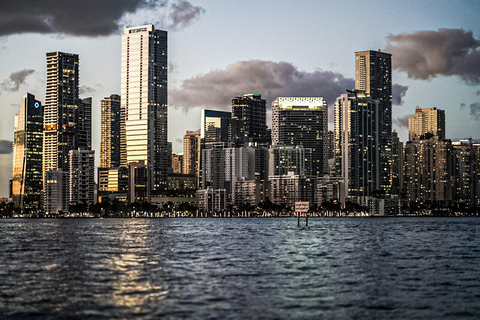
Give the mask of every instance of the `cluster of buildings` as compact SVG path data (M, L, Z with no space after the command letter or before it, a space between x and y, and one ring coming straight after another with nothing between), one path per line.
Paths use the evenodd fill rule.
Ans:
M339 94L334 105L334 131L328 131L328 103L321 97L278 97L271 103L272 127L267 127L267 101L259 94L245 94L231 99L231 111L202 109L200 128L194 131L187 131L183 138L183 152L174 154L167 138L167 32L147 26L126 27L122 36L121 95L113 94L101 101L101 133L100 166L95 170L95 152L91 149L92 129L92 98L79 98L79 55L60 52L47 53L47 85L44 105L28 92L24 97L15 120L12 190L13 201L21 208L41 207L48 215L77 209L99 202L121 201L126 203L147 202L155 203L192 204L202 211L210 212L249 207L265 202L291 208L296 201L310 201L310 207L321 207L325 201L345 205L350 202L366 207L372 214L395 214L405 210L415 210L425 207L448 207L475 208L479 206L480 182L479 145L470 140L453 142L445 138L445 112L436 108L417 108L409 120L409 141L404 145L392 129L392 62L390 54L379 51L356 51L355 88Z

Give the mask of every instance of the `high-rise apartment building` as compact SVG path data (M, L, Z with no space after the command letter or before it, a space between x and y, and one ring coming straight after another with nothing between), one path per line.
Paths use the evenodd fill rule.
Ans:
M335 155L336 167L335 172L338 177L343 177L345 182L342 193L347 197L353 198L363 196L369 196L380 190L380 173L379 150L379 134L378 127L380 122L379 105L378 101L368 97L364 90L346 90L349 92L337 98L335 104Z
M272 145L301 145L305 148L311 149L312 155L310 160L313 176L322 176L327 173L328 167L328 156L326 152L326 137L328 129L328 106L326 101L321 97L278 97L272 103Z
M409 117L409 140L413 140L415 137L419 137L427 133L439 136L441 139L445 139L445 111L438 109L435 107L425 108L421 108L417 105L415 109L415 114Z
M120 148L121 144L120 133L121 123L120 100L120 95L113 94L101 100L101 133L100 156L100 168L112 168L120 166Z
M125 114L125 145L126 164L142 161L147 168L148 178L152 193L157 193L167 189L167 176L170 165L169 161L170 157L167 139L167 32L155 29L153 25L143 25L145 26L129 27L125 28L122 37L121 88L121 112Z
M378 101L379 109L378 108L379 117L378 129L379 139L380 188L387 196L391 191L391 174L392 150L392 63L391 54L379 51L361 51L355 53L356 63L355 89L365 91L366 96Z
M27 207L38 206L40 202L41 191L43 187L42 176L42 153L43 131L43 107L40 101L36 100L34 94L26 93L21 101L19 111L15 118L15 127L13 149L13 167L12 194L15 205L21 208Z
M392 173L392 195L400 195L402 194L404 178L404 144L400 140L396 131L392 131L392 168L391 166Z
M44 111L44 128L43 151L43 177L45 182L47 171L60 169L65 173L69 173L69 151L74 150L78 148L78 141L79 99L78 95L79 81L79 58L77 54L73 54L61 52L52 52L46 54L47 64L47 70L46 93Z
M266 111L266 100L262 99L260 94L246 94L242 97L237 97L232 99L232 118L241 120L241 131L243 136L243 140L245 144L258 142L263 143L267 138Z
M172 154L172 172L175 174L182 174L183 172L183 160L184 158L183 153L176 153Z
M69 163L70 167L69 174L69 201L70 205L90 205L94 204L95 198L95 150L84 150L80 148L76 150L70 150L69 154L70 158Z
M404 183L405 197L409 205L414 206L429 206L433 205L448 206L454 198L454 154L451 141L440 139L440 137L428 133L405 143L405 179Z
M61 212L68 212L69 196L69 172L65 172L60 169L58 170L50 170L46 172L45 176L46 178L44 182L45 197L44 204L45 213L51 215L55 215Z
M287 145L288 146L280 145L275 145L268 150L269 154L268 159L269 159L268 172L268 176L279 175L286 175L292 172L296 175L302 176L311 176L312 169L311 166L312 150L299 145L295 146Z
M183 164L182 173L187 174L192 174L196 175L197 187L199 182L198 180L200 176L200 168L201 146L201 129L194 131L187 131L183 138Z
M77 142L78 140L77 146L79 149L86 150L92 150L92 98L90 97L86 98L79 99L78 112L78 117Z

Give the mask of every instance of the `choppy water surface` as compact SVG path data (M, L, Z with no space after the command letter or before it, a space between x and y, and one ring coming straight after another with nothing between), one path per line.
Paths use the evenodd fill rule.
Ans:
M387 318L480 318L480 218L391 218L387 219L311 219L309 227L297 227L295 219L122 219L0 220L0 318L139 318L250 319Z

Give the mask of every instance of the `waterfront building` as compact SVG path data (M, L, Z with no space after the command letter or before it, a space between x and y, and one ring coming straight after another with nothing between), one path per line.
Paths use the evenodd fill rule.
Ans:
M45 189L44 198L44 205L45 213L49 215L55 215L62 212L64 213L68 212L69 194L69 172L65 172L60 169L58 170L50 170L45 173L46 179L44 182Z
M210 213L215 212L219 212L227 209L227 191L224 189L216 189L208 187L209 188L196 190L197 202L198 211Z
M35 99L34 94L26 93L21 101L19 111L15 118L13 150L12 196L16 206L22 208L39 206L43 187L42 172L42 154L43 132L43 107L40 101Z
M405 197L409 206L425 206L429 207L433 205L442 206L446 206L450 205L454 198L455 193L454 190L454 155L451 141L442 139L438 136L428 133L405 143L405 148L404 187Z
M335 173L337 177L343 177L345 180L344 189L342 194L349 198L353 198L361 196L369 196L382 191L381 184L381 167L379 151L380 145L379 118L380 116L378 100L374 100L366 95L365 91L361 90L347 90L347 93L342 95L336 99L335 106Z
M328 156L326 152L326 148L328 125L328 106L326 101L321 97L278 97L272 103L272 145L291 145L295 146L300 145L311 150L311 159L307 160L311 162L312 172L312 176L323 176L328 170Z
M120 96L116 94L113 94L101 100L101 132L100 155L100 168L114 168L119 167L121 163L120 161L121 157L120 153L121 149L121 123L122 121L120 107Z
M268 150L269 154L268 159L269 159L268 172L268 176L279 175L285 175L290 172L294 172L294 174L302 176L312 176L312 170L311 162L312 156L312 150L299 145L300 146L282 145L274 145Z
M255 206L262 200L261 195L261 188L262 184L259 183L255 180L248 180L244 177L235 180L234 187L235 191L233 195L234 196L232 201L235 206L239 207L243 205Z
M455 202L462 208L471 208L480 206L480 145L470 139L466 139L455 142L452 142L454 157L455 184L454 191L455 193L454 198Z
M151 193L149 179L149 169L143 160L142 161L134 162L129 163L128 168L128 192L127 197L128 203L143 202L150 202Z
M47 64L47 72L46 91L44 111L43 165L43 180L47 181L46 172L53 170L60 170L67 175L68 182L69 162L69 151L77 149L79 144L79 132L78 128L79 112L79 99L78 95L79 83L79 58L77 54L73 54L61 52L51 52L46 54Z
M92 146L92 98L92 97L79 99L78 109L77 136L77 143L76 147L83 150L91 150Z
M316 179L315 190L315 204L321 208L323 202L328 201L328 202L337 201L343 206L345 199L345 188L343 187L345 183L345 179L342 177L330 177L328 174L323 177L319 177Z
M403 182L404 174L403 170L404 168L404 144L399 140L398 133L394 130L392 133L392 168L391 166L392 174L392 190L391 195L401 195L403 188Z
M380 167L379 169L380 189L385 195L389 195L391 191L392 136L392 61L391 54L379 51L367 50L369 51L360 51L355 53L356 66L355 83L355 89L365 91L366 97L370 97L373 100L378 100L378 143L379 157L378 162Z
M294 207L295 201L309 201L310 205L314 203L315 185L316 178L311 178L294 174L293 172L289 172L288 174L284 175L269 176L269 197L272 202L277 205L284 205L288 207Z
M243 137L242 140L247 145L250 143L264 143L267 138L266 109L266 100L262 99L260 94L245 94L245 95L233 98L232 101L232 118L240 120L241 124L241 128L240 129Z
M413 140L416 136L417 137L424 135L428 133L439 136L441 139L445 139L445 111L438 109L435 107L425 108L421 108L417 105L415 109L415 114L409 117L408 121L409 125L409 140Z
M125 135L125 164L136 163L143 161L147 175L146 190L156 193L166 190L167 186L167 175L170 164L169 160L171 155L168 150L167 129L167 32L155 29L153 24L133 27L126 27L122 36L121 83L121 113L125 115L125 129L121 130ZM146 198L133 196L130 200ZM132 168L139 168L135 164Z
M128 188L128 172L127 168L123 167L118 167L114 168L98 168L98 191L101 193L123 193L127 192Z
M69 205L86 205L87 207L95 203L95 150L84 150L80 148L76 150L70 150L69 155L70 156L69 163L70 167L69 174Z
M192 174L196 176L196 182L197 186L199 186L200 173L201 145L201 130L199 129L195 131L187 131L183 138L183 166L182 173L187 174Z

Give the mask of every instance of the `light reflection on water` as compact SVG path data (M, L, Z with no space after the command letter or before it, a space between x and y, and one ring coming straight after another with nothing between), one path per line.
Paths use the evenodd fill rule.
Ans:
M285 318L396 318L478 318L480 314L480 245L479 238L480 220L473 218L394 218L388 219L311 219L309 227L297 227L295 219L122 219L0 220L0 318L153 318Z

